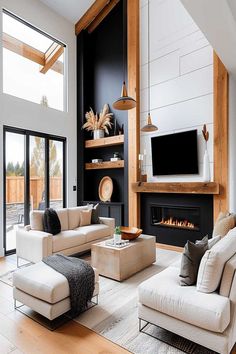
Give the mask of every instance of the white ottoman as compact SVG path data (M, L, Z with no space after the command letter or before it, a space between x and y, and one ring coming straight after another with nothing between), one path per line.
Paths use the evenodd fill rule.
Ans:
M68 281L64 276L45 264L43 261L20 269L13 274L13 299L29 307L33 310L42 315L51 321L70 310L70 294ZM95 287L93 297L98 297L99 291L99 275L96 269L94 267L95 275Z

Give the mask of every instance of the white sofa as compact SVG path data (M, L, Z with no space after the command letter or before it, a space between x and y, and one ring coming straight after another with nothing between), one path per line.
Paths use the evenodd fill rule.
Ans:
M138 317L141 322L140 329L142 329L143 321L156 325L179 335L208 348L221 354L229 354L236 341L236 251L224 264L220 282L217 291L210 293L206 293L197 291L197 286L180 286L179 277L179 262L170 266L160 273L141 283L138 289L139 301ZM222 245L223 239L218 242L218 250ZM236 232L235 234L235 246L236 244Z
M115 223L115 219L111 218L100 217L100 224L93 224L85 226L80 226L81 218L80 220L81 210L87 209L86 205L81 207L67 208L56 210L61 224L61 232L56 235L48 234L43 231L43 211L37 210L31 212L30 217L30 225L23 227L19 227L16 233L16 243L17 265L19 258L35 263L40 261L45 257L55 253L62 253L66 255L72 255L77 253L86 251L91 249L91 245L103 239L109 238L114 233Z

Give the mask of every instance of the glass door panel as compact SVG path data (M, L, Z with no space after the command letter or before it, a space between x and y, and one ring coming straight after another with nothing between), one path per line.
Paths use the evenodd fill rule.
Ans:
M25 189L25 173L24 169L25 159L25 136L21 134L10 132L6 132L5 139L5 171L6 175L5 182L5 229L6 233L5 238L5 249L7 253L14 250L16 246L15 226L20 224L24 225L25 203L24 205Z
M62 208L63 208L63 170L64 172L63 163L63 142L61 141L53 140L49 140L49 179L50 177L49 186L49 201L50 207L55 209Z
M29 138L29 165L30 187L29 198L30 206L30 210L44 210L46 206L45 201L46 197L45 186L45 170L46 166L45 161L45 138L31 135Z
M5 173L4 192L5 197L4 208L4 216L5 214L4 227L5 233L4 238L5 250L7 254L15 251L16 243L16 239L15 235L16 225L23 225L29 223L29 213L33 210L43 210L49 206L55 209L62 208L65 204L65 190L64 192L65 184L65 155L64 157L65 149L66 139L9 127L4 127L4 139L5 143L4 148Z

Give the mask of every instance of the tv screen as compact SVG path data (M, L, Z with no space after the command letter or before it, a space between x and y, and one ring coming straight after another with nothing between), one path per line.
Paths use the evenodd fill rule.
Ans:
M187 131L178 133L155 137L151 138L152 155L153 175L167 175L190 174L198 174L198 159L197 136L197 130Z

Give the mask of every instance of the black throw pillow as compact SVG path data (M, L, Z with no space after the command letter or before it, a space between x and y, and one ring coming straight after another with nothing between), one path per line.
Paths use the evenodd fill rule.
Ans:
M61 224L58 216L55 210L51 208L47 208L44 213L43 221L44 227L44 231L51 234L55 235L61 232Z
M94 205L92 209L91 220L91 224L98 224L100 223L99 214L100 209L99 207L99 203L95 205L95 207Z
M208 248L208 238L206 235L202 240L195 244L189 241L188 240L186 244L182 256L179 278L180 276L180 285L184 286L188 286L196 284L199 266L202 258L204 254Z

